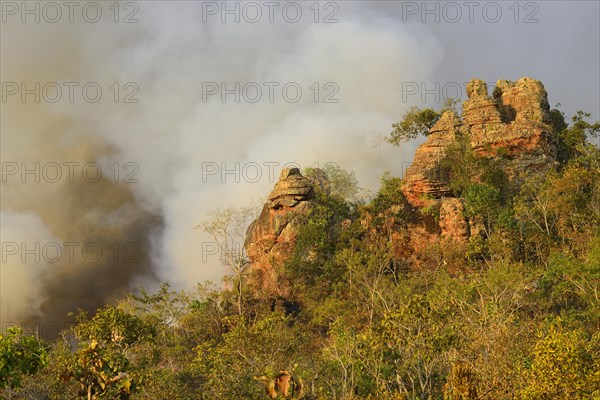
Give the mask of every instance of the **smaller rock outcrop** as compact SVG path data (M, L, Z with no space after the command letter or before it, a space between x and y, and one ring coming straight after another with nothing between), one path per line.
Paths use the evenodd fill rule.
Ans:
M416 152L412 164L407 170L404 177L405 184L403 191L410 204L416 207L424 207L430 204L428 198L438 198L442 196L450 194L450 189L447 184L446 175L441 162L445 155L445 150L447 146L453 142L459 132L460 122L458 115L452 111L447 111L442 116L438 122L431 128L428 140L419 147Z
M316 187L326 191L329 185L325 177L316 172L315 179L309 179L301 174L298 168L288 168L282 170L278 181L269 196L258 218L249 226L246 237L245 248L250 259L253 279L252 285L259 291L263 292L272 297L286 297L289 288L282 276L277 270L285 260L291 256L294 246L299 226L299 217L308 213L313 203Z

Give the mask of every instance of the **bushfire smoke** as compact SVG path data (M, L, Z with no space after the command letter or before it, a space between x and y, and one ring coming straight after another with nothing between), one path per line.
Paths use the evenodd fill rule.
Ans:
M520 13L519 17L541 18L538 25L515 22L513 9L504 9L503 20L490 24L479 8L475 16L482 35L473 35L468 21L423 23L419 2L154 2L2 2L2 187L1 198L2 219L1 322L6 323L26 321L62 321L67 313L80 307L92 309L141 284L150 286L165 280L182 289L206 280L218 281L224 272L216 257L204 254L203 242L210 240L192 228L218 207L244 206L268 193L284 165L317 166L330 162L355 172L361 185L373 191L385 170L401 175L416 146L414 142L398 149L380 141L409 106L439 103L437 97L419 93L407 101L405 87L436 88L433 76L467 80L474 77L515 79L527 74L564 90L567 98L597 98L597 53L590 54L595 63L572 78L587 85L566 84L562 79L564 68L547 69L548 61L572 60L566 53L584 45L560 49L536 39L535 46L521 47L522 39L560 34L563 40L597 40L578 22L579 30L558 30L543 23L556 17L569 18L567 8L554 13L543 7L536 15ZM597 32L598 21L588 11L577 14L577 21L590 17ZM528 56L526 72L516 58ZM496 51L499 45L519 51ZM594 113L597 101L586 108Z
M242 206L268 192L286 162L308 167L331 162L355 171L363 184L374 187L383 170L399 168L402 153L376 143L405 107L398 95L403 80L428 80L442 52L437 41L422 24L408 25L376 12L362 13L367 8L358 4L321 10L320 20L329 15L338 22L315 21L312 11L302 4L303 19L293 24L281 15L252 24L229 16L227 22L201 2L145 3L136 8L135 23L114 23L113 14L92 24L75 14L74 21L24 23L10 14L3 30L3 55L2 71L4 86L2 159L3 163L2 219L3 262L2 271L2 322L29 320L58 321L78 307L91 309L118 296L135 285L167 280L181 288L205 280L218 280L223 273L215 258L202 254L204 237L191 228L220 206ZM98 248L104 255L95 261ZM98 88L103 96L96 101Z

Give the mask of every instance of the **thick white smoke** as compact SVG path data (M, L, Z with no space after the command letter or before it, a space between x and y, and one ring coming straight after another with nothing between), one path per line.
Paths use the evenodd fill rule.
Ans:
M55 257L56 252L54 247L54 243L60 243L47 228L37 215L30 213L3 212L0 233L3 242L11 244L3 249L2 272L3 278L0 283L0 290L2 294L2 314L3 322L17 323L22 316L39 315L41 312L40 308L42 301L39 295L43 289L42 284L46 274L51 273L51 264L41 257L41 252L36 249L36 243L39 248L46 246L49 260ZM26 266L22 259L22 255L30 263ZM11 257L10 254L14 254L18 257ZM36 257L40 258L36 263Z
M401 96L402 82L429 82L443 54L439 43L424 24L408 24L369 9L367 3L339 2L338 23L315 23L307 2L302 4L306 17L297 23L286 22L277 12L273 24L264 16L259 23L220 21L220 15L203 15L202 2L141 2L136 24L116 24L107 19L96 24L76 23L34 27L8 23L2 31L22 44L10 48L14 56L3 67L3 81L100 82L105 96L97 103L60 101L50 105L12 104L12 113L3 124L3 158L17 161L58 159L71 161L77 153L101 164L105 172L114 164L136 163L135 183L125 183L125 190L131 191L139 208L162 217L165 229L155 238L153 251L157 280L167 280L182 288L204 280L217 280L224 273L215 256L207 259L201 243L208 239L191 228L207 217L206 213L219 207L243 206L268 194L282 166L290 162L305 166L335 163L356 173L362 186L375 190L384 171L402 172L403 162L410 161L415 145L398 149L379 142L407 107ZM3 239L29 228L39 237L51 235L63 221L36 218L34 213L64 196L64 185L6 185L2 195ZM29 299L36 291L41 293L47 268L38 266L18 278L28 291L4 291L4 281L18 279L3 265L2 308L5 319L5 304L32 304ZM247 100L257 94L250 90L236 103L233 95L208 95L203 89L215 88L211 82L229 87L255 82L263 90L261 99L254 103ZM303 90L299 102L285 101L282 86L292 82ZM121 101L131 88L140 88L134 104ZM112 82L120 82L119 102L112 101L113 91L108 89ZM14 209L26 213L27 224L15 221ZM269 102L267 82L275 82L273 102ZM106 192L97 194L99 203L107 198ZM107 222L101 212L96 223ZM328 94L338 102L324 102ZM125 82L133 82L135 86L124 88ZM34 123L25 115L36 116ZM315 102L316 84L320 90ZM232 172L222 175L224 168Z

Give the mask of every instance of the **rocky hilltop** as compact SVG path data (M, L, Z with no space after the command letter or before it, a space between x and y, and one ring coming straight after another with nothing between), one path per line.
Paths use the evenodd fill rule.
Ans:
M467 86L466 90L468 98L463 104L462 117L451 111L447 111L431 129L427 141L417 149L413 162L405 174L403 191L413 206L420 207L428 205L427 199L432 198L440 199L451 195L444 169L441 163L444 157L446 147L456 139L457 135L469 135L471 148L481 155L493 157L500 151L510 159L507 172L512 175L522 172L540 171L552 166L556 160L557 145L551 121L547 94L541 82L530 78L522 78L515 82L503 80L498 81L493 93L493 98L489 96L486 82L474 78Z
M406 200L403 208L410 210L411 216L390 238L398 254L418 264L420 255L433 242L454 242L458 249L472 237L485 234L481 221L467 219L463 201L452 193L449 176L443 165L447 147L461 137L468 139L468 145L476 155L492 159L501 156L505 161L505 171L513 180L523 174L546 171L556 163L557 153L556 133L552 125L546 91L541 82L530 78L522 78L515 82L498 81L491 97L485 82L474 78L466 87L468 98L462 105L462 116L453 111L446 111L430 130L426 140L416 151L413 162L404 175L401 188ZM328 182L324 179L311 180L303 176L297 168L283 170L260 215L249 227L245 247L250 258L254 286L269 297L287 297L289 287L280 269L283 263L292 253L302 215L307 215L314 203L316 186L327 190Z

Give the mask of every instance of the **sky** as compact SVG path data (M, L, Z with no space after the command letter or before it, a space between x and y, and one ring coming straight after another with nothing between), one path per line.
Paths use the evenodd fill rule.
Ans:
M374 192L384 171L401 176L422 138L395 148L383 141L392 124L410 107L440 107L447 96L465 100L464 86L475 77L488 81L490 95L495 81L530 76L545 84L551 106L557 106L568 116L579 110L589 111L595 121L600 115L600 1L487 1L465 2L407 1L255 2L171 1L25 2L1 1L0 67L2 90L0 118L2 177L0 197L2 257L0 288L2 325L32 321L54 326L78 306L91 309L141 285L150 287L167 280L176 288L188 289L205 280L219 281L224 272L215 255L209 254L209 238L193 228L215 209L263 202L284 166L314 167L332 163L355 173L361 186Z

